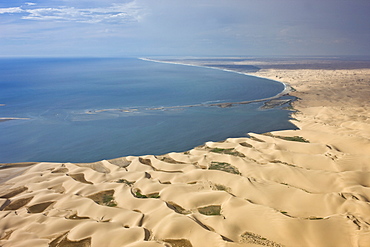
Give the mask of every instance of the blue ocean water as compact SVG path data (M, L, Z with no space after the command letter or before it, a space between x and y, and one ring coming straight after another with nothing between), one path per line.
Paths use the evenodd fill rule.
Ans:
M220 141L230 137L240 137L249 132L260 133L275 130L296 128L288 121L290 112L282 109L260 110L261 102L235 106L230 108L222 108L206 105L210 103L234 102L261 99L274 96L283 90L284 86L278 82L215 69L169 64L158 63L131 58L110 59L106 58L45 58L39 59L31 58L0 59L0 118L27 118L0 122L0 163L35 161L78 162L89 162L131 155L162 154L174 151L179 152L188 150L207 141ZM196 104L196 107L183 107Z

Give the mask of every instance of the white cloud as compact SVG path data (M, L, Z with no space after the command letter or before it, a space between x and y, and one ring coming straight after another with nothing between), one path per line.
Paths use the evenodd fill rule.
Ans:
M29 6L33 6L38 4L31 2L30 2L26 2L25 4Z
M20 13L25 11L19 7L12 7L10 8L0 8L0 14L6 14L11 13L9 14L14 13Z
M30 3L26 3L28 8L16 7L10 8L0 8L0 14L23 13L22 19L28 20L51 21L81 22L86 23L98 23L103 22L116 23L139 22L143 17L143 9L137 6L135 2L129 2L131 3L115 4L107 7L95 8L81 8L67 7L45 8L29 8L30 7L36 4Z

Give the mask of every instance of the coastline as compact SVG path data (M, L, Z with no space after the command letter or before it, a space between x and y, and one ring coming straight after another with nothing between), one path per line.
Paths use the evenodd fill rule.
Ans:
M263 79L266 79L280 83L284 86L284 89L276 95L270 97L253 100L236 102L209 103L203 103L188 105L169 106L163 107L150 108L140 109L145 111L147 110L152 111L159 110L176 109L194 107L214 106L223 108L230 107L237 105L248 104L257 102L270 101L277 99L285 95L288 95L292 90L291 86L287 83L268 78L261 76L251 74L251 73L235 71L235 70L207 66L181 62L174 62L144 58L137 58L144 61L160 63L180 65L212 69L218 70L245 75L246 76L250 76ZM116 109L105 109L91 110L85 111L85 114L95 114L105 112L111 112L130 113L139 111L139 108L118 108ZM270 104L272 109L274 104Z
M345 69L346 63L326 68L320 63L301 61L291 64L281 61L278 69L275 62L261 60L262 69L252 74L268 78L277 78L293 86L297 90L290 94L300 99L292 103L295 110L292 121L299 129L260 134L249 133L250 138L230 138L221 142L208 142L187 152L162 155L131 156L85 164L59 163L37 163L27 168L23 173L1 184L0 188L0 245L7 246L23 245L54 246L82 245L87 246L151 246L155 247L176 246L218 246L222 247L267 246L279 247L288 246L324 247L329 246L367 246L370 241L370 191L370 165L370 103L367 98L370 93L370 67ZM244 64L252 63L257 61L237 61Z
M234 102L226 102L218 104L208 104L211 106L217 106L222 107L226 105L248 104L250 103L257 102L266 101L279 98L284 95L289 94L292 90L290 85L281 81L278 81L274 79L268 78L261 76L255 75L252 73L236 71L236 70L222 68L220 67L212 67L208 66L189 63L181 62L175 62L163 60L158 60L146 58L137 58L144 61L156 62L159 63L171 64L189 66L213 69L234 73L250 76L263 79L268 79L283 84L284 88L281 92L273 96L266 98L248 101Z

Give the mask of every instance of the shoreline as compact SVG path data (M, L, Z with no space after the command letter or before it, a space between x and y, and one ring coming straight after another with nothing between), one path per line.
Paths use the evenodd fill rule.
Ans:
M269 100L275 99L287 94L289 94L292 90L291 86L289 84L269 78L252 74L247 72L242 72L230 69L226 69L219 67L213 67L188 63L178 62L174 62L162 60L158 60L146 58L141 58L141 57L137 59L139 59L145 61L161 63L170 64L189 66L197 67L202 68L214 69L223 71L245 75L263 79L267 79L273 81L283 84L284 88L281 92L273 96L267 98L248 101L234 102L230 102L220 103L220 105L227 104L246 104L255 102L259 102ZM211 104L211 106L220 106L217 104Z
M240 105L253 103L258 102L269 101L277 99L285 95L289 95L289 93L293 90L289 84L261 76L254 75L246 72L242 72L230 69L224 69L220 67L212 67L187 63L165 61L146 58L140 58L142 57L136 59L151 62L180 65L219 70L226 72L235 73L247 76L250 76L258 78L265 79L277 82L283 84L284 88L281 92L273 96L265 98L253 100L236 102L209 103L202 103L190 105L170 106L163 107L161 106L157 107L145 108L142 110L150 110L148 111L157 110L176 109L180 108L197 107L201 107L214 106L222 108L231 107L234 105ZM128 113L137 112L139 108L134 106L132 109L119 108L115 109L107 109L91 110L85 111L85 114L95 114L103 112L107 112L118 111L122 113Z

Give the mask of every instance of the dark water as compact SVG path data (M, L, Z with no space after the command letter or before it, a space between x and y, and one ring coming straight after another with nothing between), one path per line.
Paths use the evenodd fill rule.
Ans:
M0 163L32 161L88 162L131 155L160 154L176 151L185 151L210 140L218 141L231 137L244 137L248 131L258 133L295 127L288 122L290 112L280 109L259 110L262 103L255 103L227 108L212 107L208 106L186 107L181 106L213 103L245 101L270 97L283 90L283 85L277 82L214 69L150 62L137 59L0 59L0 105L0 118L29 118L22 120L0 121Z

